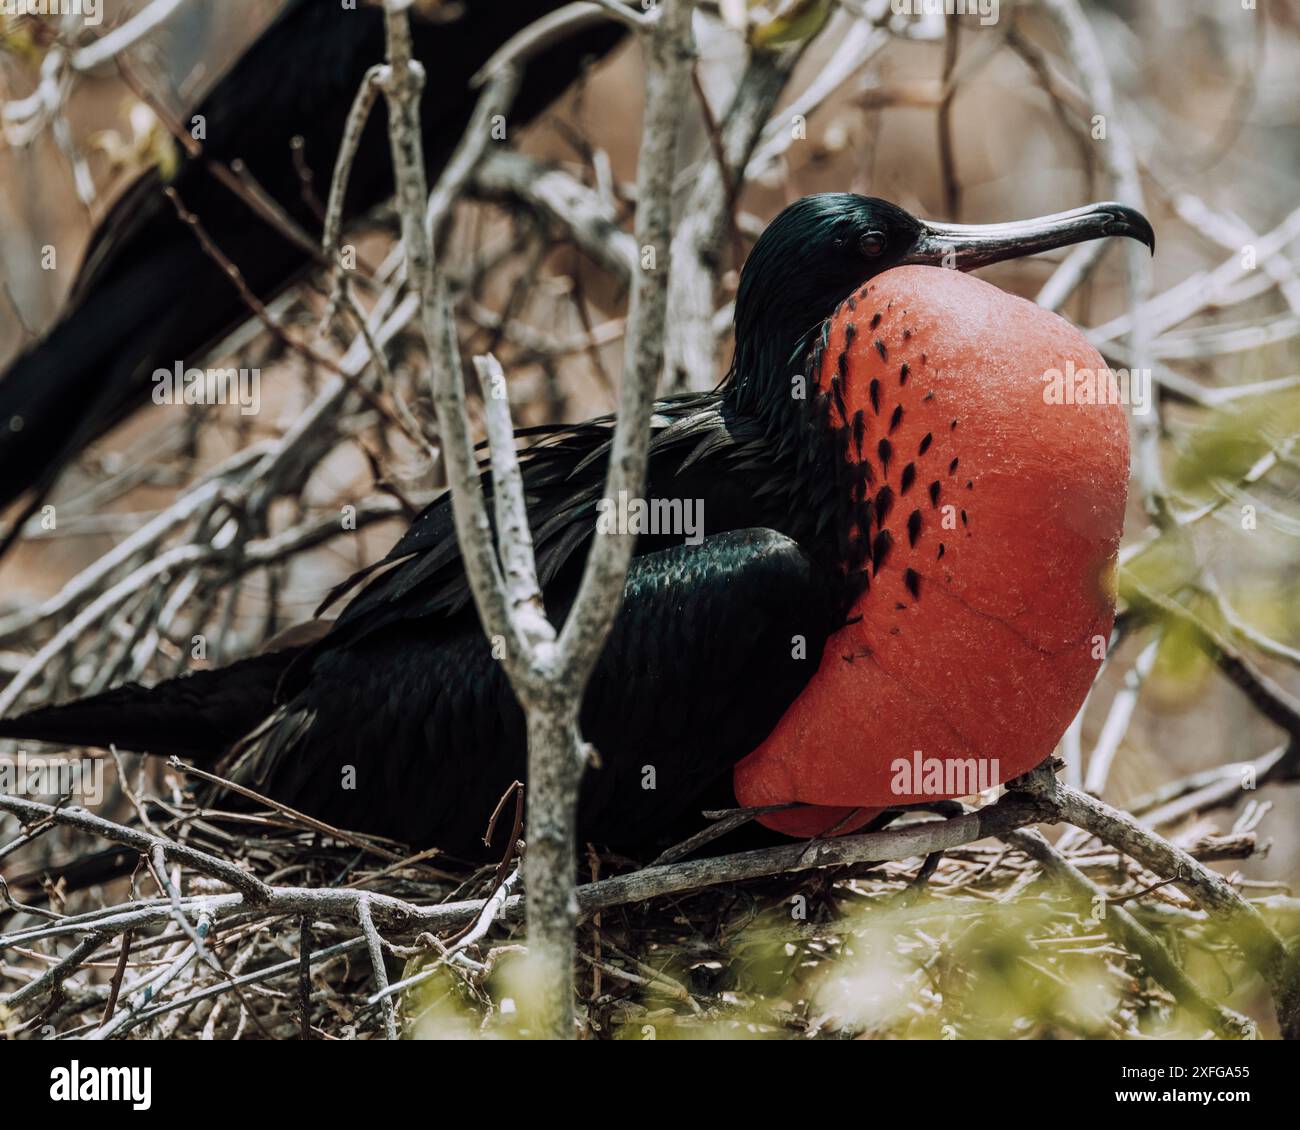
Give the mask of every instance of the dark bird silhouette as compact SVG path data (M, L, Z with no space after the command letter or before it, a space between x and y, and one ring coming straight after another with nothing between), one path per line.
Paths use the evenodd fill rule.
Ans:
M154 370L190 363L252 316L246 303L223 269L179 216L156 169L137 180L116 203L94 236L60 322L0 377L0 508L33 491L29 514L68 462L102 431L148 401ZM214 175L211 168L241 161L251 177L304 232L319 232L320 218L305 189L293 141L320 197L327 193L348 112L367 69L384 58L383 12L375 6L292 0L193 112L206 123L201 156L186 156L171 183L185 209L199 219L215 246L240 269L250 290L265 302L299 278L313 260L311 252ZM413 19L414 50L428 72L421 108L426 161L433 176L445 165L473 112L477 96L469 81L510 36L557 6L561 0L469 0L445 23ZM516 101L515 124L527 123L575 81L585 60L607 53L623 35L611 22L560 41L528 62ZM346 197L346 216L360 216L393 194L383 100L363 134Z
M851 194L821 194L790 204L759 238L743 269L736 304L734 365L717 392L662 400L653 422L646 504L694 503L702 528L641 531L620 614L584 700L580 725L601 756L583 783L579 828L584 839L636 848L654 842L707 797L732 800L732 776L747 795L817 804L813 824L770 822L793 831L821 831L878 796L854 788L898 742L910 743L921 702L942 714L942 732L962 736L982 709L1004 719L1010 751L1023 713L1023 757L1046 755L1040 744L1096 670L1076 646L1088 629L1110 631L1105 597L1084 593L1113 551L1123 511L1127 448L1114 434L1116 409L1048 414L1038 377L1016 382L1011 371L1095 356L1077 331L1053 315L967 276L922 265L945 262L962 270L1083 240L1122 234L1155 246L1148 221L1123 205L1099 204L1021 224L975 227L926 223L888 202ZM146 688L130 686L0 723L0 736L178 754L336 825L477 855L488 815L511 781L525 775L524 718L477 621L445 496L421 513L390 553L331 594L327 605L353 594L323 640ZM609 418L530 431L536 441L522 456L533 533L549 615L564 618L597 526L613 422ZM975 674L954 670L924 644L966 618L994 641ZM772 747L804 702L843 670L856 679ZM806 741L838 751L837 765L810 778L787 760ZM920 686L890 648L919 647L933 665ZM949 493L962 511L944 533ZM906 686L899 703L870 698ZM1033 584L1050 596L1048 607L1034 606ZM1059 680L1060 695L1031 683Z

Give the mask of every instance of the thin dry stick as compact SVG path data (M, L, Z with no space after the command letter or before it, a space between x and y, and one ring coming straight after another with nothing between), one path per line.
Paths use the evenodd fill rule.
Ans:
M256 877L230 862L189 846L105 819L79 807L56 807L10 795L0 795L0 811L7 811L28 824L45 819L129 846L147 855L158 849L165 858L178 861L195 870L224 882L254 903L264 902L273 890Z
M504 68L516 68L561 40L609 19L615 19L638 31L647 30L658 17L658 10L642 13L615 0L579 0L549 12L514 35L495 52L471 80L471 86L481 86L492 81Z
M1142 650L1125 676L1123 688L1117 691L1088 762L1084 789L1095 796L1104 793L1112 765L1127 732L1138 701L1143 684L1153 668L1159 652L1162 634L1157 634L1156 638Z
M175 757L168 759L168 765L173 769L249 799L287 817L294 822L394 863L404 862L408 857L403 854L392 850L373 838L350 832L322 821L236 782L187 764Z
M479 963L470 961L463 951L486 936L493 923L501 917L510 899L513 889L521 875L520 868L515 868L490 895L468 932L453 944L444 946L439 959L413 975L393 984L383 986L366 1001L369 1005L388 998L433 978L444 965L454 962L481 972L484 967Z
M379 80L383 67L376 65L367 71L346 119L343 136L333 172L321 243L322 251L332 265L330 273L329 298L322 325L327 324L343 294L345 274L345 267L339 254L339 241L344 219L344 208L348 183L364 129L380 93Z
M97 933L91 933L74 947L66 956L39 976L4 998L5 1008L12 1009L38 999L53 991L94 954L102 944L105 938Z
M525 503L524 484L517 457L504 373L495 357L489 355L473 359L484 395L484 414L489 443L494 487L493 500L503 580L511 617L530 648L554 643L555 632L546 615L538 580L531 532Z
M1279 746L1262 757L1249 762L1223 765L1173 783L1131 804L1128 809L1147 826L1157 828L1180 821L1189 816L1232 805L1241 800L1243 791L1256 789L1279 776L1279 770L1295 760L1288 743Z
M1146 612L1153 612L1172 624L1177 624L1190 630L1197 645L1238 688L1262 715L1289 735L1293 744L1300 745L1300 701L1262 671L1222 633L1171 596L1142 583L1131 572L1125 576L1132 593L1132 602Z
M395 1004L387 992L389 983L383 957L383 943L374 922L370 908L370 895L362 895L358 902L358 918L366 939L377 986L377 996L381 1003L383 1011L386 1039L393 1040L398 1039Z
M639 264L638 248L633 236L618 227L613 211L599 195L557 167L526 154L499 148L485 156L474 176L471 187L476 196L491 201L509 200L512 204L521 204L549 223L557 225L582 252L624 284L629 283Z
M89 45L73 53L70 61L73 68L79 71L89 71L128 49L173 15L187 0L154 0L151 4L118 27Z
M456 202L463 194L486 153L491 140L496 136L495 125L497 119L505 119L517 93L521 76L517 66L501 66L487 83L459 145L428 198L425 215L426 233L435 252L440 248Z

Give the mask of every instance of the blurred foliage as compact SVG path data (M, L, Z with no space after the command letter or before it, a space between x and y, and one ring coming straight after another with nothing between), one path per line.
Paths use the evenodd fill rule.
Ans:
M1197 582L1200 576L1200 570L1192 543L1178 531L1154 539L1119 569L1119 597L1129 606L1150 604L1150 594L1169 595Z
M722 0L720 7L725 20L733 27L744 33L752 46L762 49L772 50L811 39L824 27L834 7L832 0Z
M1169 480L1171 487L1185 497L1205 501L1221 493L1220 482L1238 483L1262 457L1279 449L1290 439L1300 434L1300 397L1293 389L1280 392L1253 397L1216 412L1190 435L1177 454L1170 469Z
M1183 619L1164 617L1165 623L1161 631L1155 663L1148 678L1147 686L1153 697L1153 704L1165 710L1182 710L1192 705L1205 689L1205 684L1214 676L1215 666L1201 645L1202 635L1195 625ZM1213 611L1212 602L1202 596L1189 601L1189 610L1196 615Z
M47 38L32 20L14 15L0 15L0 53L9 54L29 64L38 64L43 54L42 44Z
M165 182L171 182L179 168L181 155L178 143L152 109L142 102L134 101L129 112L129 119L132 135L128 138L113 130L101 131L92 138L92 145L104 154L113 170L136 175L155 167Z
M591 1035L627 1040L672 1039L891 1038L928 1039L1119 1038L1191 1038L1202 1031L1111 937L1103 908L1032 888L1014 900L914 897L908 891L871 899L821 935L811 927L806 938L782 940L792 933L788 908L770 908L736 932L726 958L701 960L689 946L660 946L640 957L630 979L621 980L611 962L627 968L626 955L604 954L603 1002L587 1001ZM405 1034L411 1038L528 1037L531 992L526 959L507 951L476 990L446 967L404 995ZM1233 992L1235 962L1219 939L1208 937L1179 943L1195 975ZM589 956L595 943L585 930L583 950Z

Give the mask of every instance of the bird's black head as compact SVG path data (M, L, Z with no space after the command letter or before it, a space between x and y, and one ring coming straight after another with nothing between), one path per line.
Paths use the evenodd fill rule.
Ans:
M967 270L1104 236L1128 235L1154 248L1154 235L1148 221L1135 210L1113 203L1100 203L1023 222L989 225L942 224L921 220L889 201L848 193L826 193L805 197L784 208L760 236L743 267L735 307L736 351L727 391L732 406L746 412L759 409L776 394L775 381L788 391L791 371L800 371L802 357L813 335L842 301L867 280L897 265L924 264Z
M915 244L923 229L920 220L888 201L847 193L827 193L804 197L784 209L763 232L751 252L742 271L736 301L735 327L738 352L749 342L780 337L794 348L807 332L818 326L847 295L873 276L899 263Z

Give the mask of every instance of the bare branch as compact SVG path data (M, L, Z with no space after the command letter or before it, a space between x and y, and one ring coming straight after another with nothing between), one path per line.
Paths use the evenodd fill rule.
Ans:
M473 359L482 388L493 475L493 496L499 552L510 613L530 649L554 644L555 632L546 615L537 573L522 476L518 464L505 375L495 357L489 355Z
M494 133L494 118L504 118L508 113L519 86L521 74L515 66L503 66L494 71L479 99L472 117L452 158L448 163L428 199L425 216L426 233L436 254L443 241L443 235L456 201L466 190L477 169L482 162Z
M398 1039L395 1005L387 991L389 983L383 956L383 943L377 930L371 913L369 895L363 894L358 901L358 918L366 939L377 986L377 998L381 1002L387 1039L394 1040Z
M473 189L482 198L492 200L510 199L519 201L547 220L558 224L588 257L627 284L638 269L639 255L635 239L617 226L616 218L597 194L558 168L523 153L502 149L487 155L474 176Z
M498 48L470 82L472 86L481 86L491 81L504 69L517 67L561 40L611 19L615 19L638 31L644 31L653 25L656 15L639 13L615 0L578 0L548 13L514 35Z
M638 168L636 239L642 258L641 269L633 278L619 408L604 496L637 496L642 491L650 437L650 420L663 363L671 246L671 208L678 120L689 86L691 1L683 0L666 6L659 25L647 39L647 95ZM561 633L559 665L565 679L584 687L617 612L634 540L629 534L595 538L576 601Z
M154 0L149 5L117 28L88 46L77 51L71 57L72 66L79 71L89 71L131 47L172 16L187 0Z
M1300 985L1292 984L1286 946L1258 912L1227 880L1194 859L1191 855L1139 824L1134 818L1058 781L1049 766L1020 778L1009 787L1025 790L1054 808L1061 819L1085 830L1129 855L1159 877L1172 880L1222 925L1248 960L1272 989L1283 1029L1300 1024Z
M233 864L199 850L138 829L121 825L78 807L58 808L18 797L0 794L0 810L14 814L26 823L47 820L127 845L146 855L158 849L167 858L182 862L194 870L225 882L244 897L256 903L264 902L272 890L259 879Z

